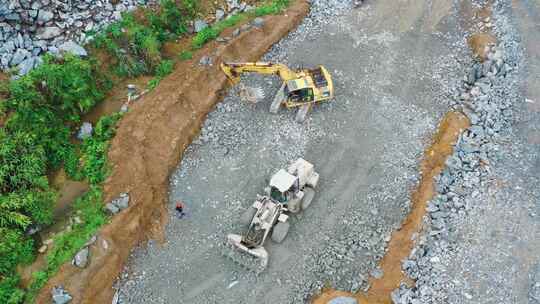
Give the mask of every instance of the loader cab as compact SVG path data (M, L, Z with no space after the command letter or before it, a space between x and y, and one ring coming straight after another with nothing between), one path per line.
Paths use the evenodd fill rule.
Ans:
M306 78L298 78L300 79L289 80L286 85L285 90L286 95L290 101L295 102L310 102L314 100L314 95L313 88L309 84Z
M281 169L271 178L270 183L270 197L274 200L281 203L285 204L292 199L299 188L299 181L297 177L293 175L282 169Z

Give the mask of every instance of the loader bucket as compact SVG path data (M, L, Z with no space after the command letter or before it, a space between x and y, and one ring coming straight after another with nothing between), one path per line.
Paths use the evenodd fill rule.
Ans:
M252 249L248 248L242 244L242 236L235 234L229 234L227 237L226 250L224 253L224 255L243 267L258 274L265 270L268 262L268 253L263 247L253 248Z

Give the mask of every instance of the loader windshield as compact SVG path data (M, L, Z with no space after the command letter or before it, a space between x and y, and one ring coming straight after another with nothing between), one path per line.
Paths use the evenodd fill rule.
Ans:
M279 202L284 203L287 201L286 195L278 190L276 187L271 187L271 192L270 194L271 198Z

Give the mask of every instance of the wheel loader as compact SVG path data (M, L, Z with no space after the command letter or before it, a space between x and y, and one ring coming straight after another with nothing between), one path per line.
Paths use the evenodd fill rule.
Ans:
M315 189L319 180L319 175L314 170L314 165L299 157L287 170L282 169L273 175L270 181L269 186L265 188L266 195L258 196L254 203L241 217L241 221L246 227L244 234L228 234L225 255L241 265L258 274L266 268L269 258L268 253L264 246L268 236L276 243L281 243L287 236L289 229L289 215L301 212L309 207L315 195Z
M272 74L277 75L282 79L283 83L274 98L270 108L270 113L277 113L282 106L289 108L298 108L295 120L298 122L302 122L306 119L307 115L313 104L332 99L334 96L334 91L332 79L330 73L322 66L312 69L302 69L294 71L282 64L267 63L263 62L245 63L223 62L220 67L233 85L237 84L240 80L241 73L252 72L262 74Z

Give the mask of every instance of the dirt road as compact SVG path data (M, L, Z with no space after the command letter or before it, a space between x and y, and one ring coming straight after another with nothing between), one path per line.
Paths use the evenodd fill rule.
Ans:
M118 285L123 303L300 303L306 301L327 282L341 289L356 291L366 289L368 275L381 276L375 268L385 249L391 230L398 228L409 209L409 194L418 177L418 161L440 118L448 109L449 98L460 82L470 59L453 1L403 1L381 0L365 2L360 8L352 9L346 1L313 1L312 13L297 30L270 51L263 59L285 63L293 67L323 64L333 73L337 95L333 102L315 108L307 122L301 125L294 122L294 112L283 111L278 115L268 114L269 103L279 84L278 79L248 76L243 79L247 86L264 88L266 99L254 105L243 103L234 91L210 114L200 137L187 151L179 168L171 177L170 200L171 219L166 229L167 243L163 246L152 243L135 251L127 268ZM298 157L303 157L314 163L321 176L320 188L310 210L293 218L291 233L282 245L268 244L271 259L268 271L257 277L221 256L219 245L227 233L240 231L239 216L263 189L272 173ZM182 200L187 206L188 218L176 219L172 209L176 200Z

